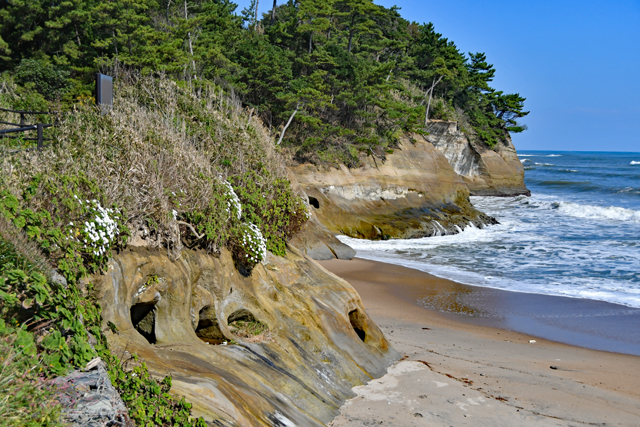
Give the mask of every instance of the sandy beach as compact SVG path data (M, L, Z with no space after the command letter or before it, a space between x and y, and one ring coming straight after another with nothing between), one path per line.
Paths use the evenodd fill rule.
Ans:
M334 427L375 425L410 426L640 426L640 356L595 350L539 338L533 332L559 337L560 341L571 342L572 329L583 343L594 348L610 347L634 354L639 314L623 307L569 299L492 291L481 295L482 289L466 286L419 271L398 266L359 259L349 261L334 260L321 262L322 266L348 281L359 293L369 314L404 358L383 377L353 390L359 395L342 406L340 415L330 424ZM543 319L556 319L546 322L530 313L546 313ZM599 322L584 313L605 318ZM527 327L533 333L527 334L511 330L527 331ZM527 311L524 316L518 315L517 310ZM569 317L558 314L579 313ZM505 311L506 302L512 307Z

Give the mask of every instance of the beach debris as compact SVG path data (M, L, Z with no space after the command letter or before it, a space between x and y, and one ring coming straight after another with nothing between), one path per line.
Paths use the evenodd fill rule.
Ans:
M423 415L419 413L418 414L417 412L412 415L415 417L423 418Z
M423 327L422 330L431 330L431 328L425 327Z
M550 366L550 369L556 370L559 368L556 366Z
M536 340L529 340L529 343L536 343Z
M101 361L101 358L99 357L95 357L97 358L93 358L90 362L88 362L84 370L87 371L91 370L98 366L98 365Z

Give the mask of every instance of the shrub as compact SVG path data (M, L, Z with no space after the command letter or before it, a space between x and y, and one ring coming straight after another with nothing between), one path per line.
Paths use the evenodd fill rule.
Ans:
M54 227L73 240L80 233L87 246L74 248L73 255L100 267L102 256L112 246L125 245L128 238L142 238L152 247L166 247L172 257L177 258L183 245L202 247L214 253L226 246L234 246L241 238L242 223L255 224L266 239L267 249L278 255L284 255L287 240L300 229L306 220L306 205L290 188L280 156L276 154L267 133L256 120L249 126L233 100L221 97L216 87L197 88L166 79L126 75L117 81L113 112L102 116L94 106L81 105L55 130L56 141L40 155L20 153L2 160L0 188L26 216L24 220L57 264L67 262L63 253L70 243L62 242L55 236ZM91 230L77 227L91 217L106 218L100 209L111 209L106 213L117 225L121 235L109 237L109 244L90 239L97 236ZM51 235L43 233L43 225Z
M0 159L0 314L14 325L24 325L46 375L61 375L71 368L84 366L96 353L107 363L111 378L138 425L203 425L203 421L190 418L190 404L168 395L172 379L155 380L142 363L130 368L111 353L103 333L99 306L88 298L90 287L81 286L81 279L104 269L112 250L125 247L130 238L146 239L150 247L165 248L176 259L183 245L205 248L214 253L228 246L248 271L265 257L267 250L283 256L287 240L303 226L309 215L306 203L292 191L280 157L276 154L265 130L255 121L250 127L232 99L218 97L216 88L195 88L160 78L131 76L117 82L114 111L103 116L94 106L78 105L74 114L66 116L54 133L54 142L41 153L21 152ZM54 279L53 266L66 278L66 286ZM89 332L97 341L94 351L88 343Z
M61 96L64 91L70 86L69 76L69 72L59 68L48 62L36 59L23 59L16 68L14 75L17 83L27 88L33 89L38 93L42 94L46 99L51 100Z

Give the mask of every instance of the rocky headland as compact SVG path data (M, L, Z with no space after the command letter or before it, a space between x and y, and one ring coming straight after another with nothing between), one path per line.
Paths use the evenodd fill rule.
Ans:
M290 168L320 223L333 233L368 239L413 238L457 233L469 225L480 227L496 223L495 219L476 210L468 199L470 195L510 196L530 193L524 184L524 170L510 139L505 139L492 149L475 142L459 130L456 122L433 121L426 136L414 134L403 138L399 147L383 158L372 156L366 158L362 167L350 169L343 165L336 168L323 168L310 164L295 165Z
M465 132L461 131L458 122L431 120L427 129L429 133L426 138L434 147L446 157L454 171L465 181L471 196L507 196L530 195L530 191L526 187L524 183L524 168L508 133L492 148L477 142L475 138L470 138Z

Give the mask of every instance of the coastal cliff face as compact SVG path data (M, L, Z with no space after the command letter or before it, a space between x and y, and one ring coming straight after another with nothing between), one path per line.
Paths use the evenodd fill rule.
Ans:
M468 187L471 195L478 196L504 196L531 195L524 183L524 168L509 137L499 142L493 150L469 140L466 134L459 130L457 122L432 120L429 124L428 129L429 134L425 138L440 152L446 157L454 171L461 176Z
M290 241L289 244L297 248L306 255L315 260L329 260L335 258L349 260L353 258L356 254L355 250L339 241L331 231L321 223L314 211L313 206L310 206L310 210L311 216L302 230L295 235ZM298 181L294 173L288 168L288 177L292 187L304 200L308 201L309 198L305 191Z
M470 223L480 227L496 221L473 208L468 199L469 191L463 178L456 173L442 153L420 136L403 140L400 147L384 161L368 157L363 168L349 169L342 165L337 169L323 170L311 164L304 164L290 168L308 197L310 205L320 221L332 232L359 238L375 239L420 237L456 233Z
M348 283L328 272L295 249L290 248L284 258L270 254L247 278L237 271L230 253L224 249L218 258L199 251L183 250L181 257L173 262L163 251L133 248L115 255L110 261L106 275L94 276L95 295L103 309L104 329L112 350L126 359L128 354L137 354L154 375L173 375L172 393L186 397L193 405L193 413L216 425L243 426L322 426L333 418L344 401L354 395L351 388L384 374L389 363L398 356L366 313L358 295ZM240 335L233 325L238 321L266 325L256 336Z

